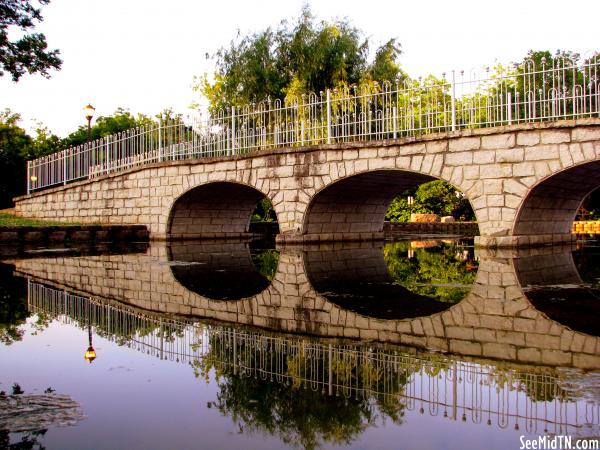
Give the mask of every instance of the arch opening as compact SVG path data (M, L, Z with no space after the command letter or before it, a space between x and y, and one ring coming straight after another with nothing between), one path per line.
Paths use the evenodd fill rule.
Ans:
M526 296L534 307L552 320L573 330L593 336L600 336L600 330L597 323L597 318L600 313L600 282L598 281L600 256L595 247L585 247L574 250L567 246L555 246L546 252L517 258L514 260L515 272Z
M512 235L519 236L545 235L552 234L568 235L572 233L573 223L581 206L589 195L600 187L600 160L590 163L582 164L562 171L544 180L532 188L522 204L516 219Z
M190 291L207 298L214 300L238 300L255 296L268 288L277 269L279 254L275 250L261 246L260 243L244 241L204 241L179 241L171 242L168 247L170 266L171 271L175 279L184 287Z
M464 218L471 219L473 211L467 198L448 183L428 175L399 170L380 170L347 177L332 184L316 194L308 207L304 222L304 235L324 235L333 234L343 239L347 236L370 233L383 233L385 220L410 221L410 212L421 213L430 213L438 216L449 215L456 215L456 219ZM419 188L433 185L439 190L438 195L451 193L457 204L461 204L464 211L443 208L441 198L437 205L416 203L407 205L406 198L410 197L414 201ZM395 207L396 211L391 211L390 207Z
M444 311L463 300L469 294L478 268L469 266L468 261L463 255L460 242L448 243L429 241L425 247L422 241L401 241L382 245L374 244L347 244L337 249L327 249L317 248L305 251L304 259L308 278L315 291L332 303L346 310L355 312L363 316L382 319L397 320L428 316Z
M236 183L224 182L215 182L193 188L177 199L172 207L168 223L167 235L169 239L207 239L231 237L235 238L249 236L252 231L250 226L253 218L266 198L264 194L249 186ZM277 222L274 212L270 211L275 223ZM275 233L279 231L275 224Z

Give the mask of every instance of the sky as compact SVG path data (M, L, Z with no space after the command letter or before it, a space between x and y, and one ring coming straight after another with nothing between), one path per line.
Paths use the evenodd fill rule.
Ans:
M36 31L45 33L50 49L59 49L64 63L60 71L52 71L50 80L38 75L26 75L16 84L5 74L0 80L0 112L6 108L22 115L21 126L31 131L39 121L62 138L85 123L83 108L89 102L96 108L96 116L112 114L118 107L153 116L168 107L184 115L192 112L188 106L199 98L192 90L194 76L215 71L215 60L206 56L229 44L239 31L243 34L277 26L282 20L294 21L306 0L224 0L211 2L204 0L54 0L42 8L43 22L36 26ZM600 32L597 21L600 16L600 1L596 0L501 0L493 2L482 0L431 0L424 2L397 0L313 0L308 2L317 19L330 21L339 18L346 18L370 39L372 50L394 36L402 46L401 66L411 77L490 66L496 62L507 63L523 59L529 49L557 51L557 49L584 52L600 49Z

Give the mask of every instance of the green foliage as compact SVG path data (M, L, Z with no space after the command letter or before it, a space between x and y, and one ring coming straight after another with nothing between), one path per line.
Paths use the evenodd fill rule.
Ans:
M92 140L111 135L140 126L152 124L153 120L144 115L139 114L135 118L128 110L118 107L111 116L99 116L90 130L90 135ZM82 125L74 132L61 141L61 149L86 143L88 139L88 130L86 125ZM167 110L156 117L172 117L172 112Z
M290 343L282 346L280 340L252 340L240 339L233 343L227 334L211 333L209 350L202 358L191 363L196 377L209 379L209 373L214 371L219 388L215 405L221 413L229 415L243 432L276 435L285 443L300 448L313 449L325 444L349 444L361 434L376 418L376 411L372 406L377 405L382 416L401 424L404 406L400 396L412 372L408 368L391 372L378 362L377 354L372 360L368 356L373 350L360 349L361 359L352 354L333 352L331 362L327 353L322 353L317 362L313 352L306 349L312 345L306 341ZM314 371L315 364L322 367L331 367L333 379L346 387L334 387L335 395L330 395L316 386L327 386L329 380L327 371ZM256 368L259 372L265 367L277 367L278 380L261 376L256 377L250 376ZM243 355L237 370L231 362L234 354ZM363 389L359 393L353 392L358 385ZM307 373L313 378L306 380Z
M411 189L404 192L393 200L390 205L386 214L386 220L401 222L406 222L410 221L410 213L424 213L437 214L441 216L451 216L462 221L469 220L474 220L474 213L467 199L449 183L441 180L437 180L420 185L417 189ZM407 199L411 195L414 200L413 205L409 205Z
M276 273L279 261L279 252L275 250L266 250L259 253L253 253L251 257L254 264L257 268L258 272L264 276L269 280L272 281Z
M43 20L40 9L34 8L29 0L0 0L0 77L7 71L12 77L13 81L17 82L25 73L39 73L48 79L50 69L60 70L62 64L58 50L48 51L46 39L43 33L28 33L34 26L34 22L39 22ZM39 5L47 5L50 0L38 0ZM8 34L20 36L17 40L10 40Z
M22 117L6 108L0 115L0 180L0 208L5 208L12 205L12 198L24 194L26 190L26 160L37 158L73 146L88 142L87 127L83 126L63 139L51 133L49 129L39 122L35 131L35 137L30 136L19 124ZM154 124L154 120L144 115L138 114L136 118L126 109L118 108L113 115L99 117L91 130L91 138L95 139L127 130L136 127ZM175 121L181 119L180 115L175 115L169 108L157 115L156 119Z
M9 345L22 339L24 331L21 327L26 321L30 314L27 308L25 279L12 277L12 267L5 265L0 265L0 342L5 345Z
M371 79L380 83L387 81L392 81L400 76L404 79L408 77L403 73L398 62L398 60L402 52L399 44L397 43L395 38L393 38L377 49L374 60L368 71L368 74Z
M25 157L32 145L33 140L23 129L18 126L20 119L20 115L12 112L7 109L0 114L0 178L2 181L0 184L0 207L6 207L12 205L12 198L23 193L26 187L25 174L26 169L25 164Z
M81 225L80 223L68 222L68 223L59 221L43 220L24 218L16 216L9 214L0 213L0 227L25 227L36 226L43 227L59 225L63 226L67 225L74 226Z
M222 48L216 52L217 69L212 82L208 74L196 79L194 89L202 94L208 101L212 112L240 106L269 99L274 100L313 92L318 93L329 88L346 86L363 82L388 80L403 76L397 61L401 51L395 39L391 39L378 49L373 63L368 63L369 40L363 37L363 33L346 20L338 20L332 23L324 21L317 22L309 7L305 5L299 18L291 25L284 21L274 30L270 28L240 37L232 42L228 48Z
M395 282L415 293L425 296L434 297L443 302L456 303L464 298L471 288L476 276L476 271L472 270L472 262L457 257L457 247L449 246L416 249L412 258L407 257L410 242L397 242L388 244L384 248L384 256L390 275Z
M267 197L266 197L259 201L256 208L251 217L252 222L273 222L277 220L275 212L271 202Z

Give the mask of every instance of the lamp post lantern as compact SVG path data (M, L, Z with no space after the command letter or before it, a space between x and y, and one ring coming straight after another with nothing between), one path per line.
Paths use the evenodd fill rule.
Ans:
M93 349L92 340L92 332L91 325L88 324L88 333L89 345L86 351L85 350L84 359L86 360L91 364L94 359L96 359L96 353L94 347Z
M91 120L93 117L95 110L95 109L92 105L88 103L89 104L84 107L85 118L87 119L88 125L88 129L87 127L88 133L87 139L88 141L88 145L91 140Z

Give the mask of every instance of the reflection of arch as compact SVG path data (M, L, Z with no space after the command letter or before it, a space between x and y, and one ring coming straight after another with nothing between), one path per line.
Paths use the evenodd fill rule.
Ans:
M524 283L527 277L535 283L535 258L518 263L520 276L514 262L523 254L509 251L487 252L479 249L479 266L474 284L469 294L460 302L437 314L401 320L370 317L342 308L314 290L307 274L306 248L289 247L281 249L277 270L270 285L256 295L236 301L223 301L211 299L186 289L175 279L171 264L166 257L168 250L159 243L154 243L146 254L87 256L76 258L55 255L42 258L11 261L17 274L32 276L44 283L58 284L61 289L70 289L101 297L109 295L111 299L148 310L186 316L193 316L260 327L276 331L303 333L333 338L357 338L476 357L493 358L547 366L565 366L596 370L600 368L600 356L597 351L600 338L572 330L536 309L523 292L519 279ZM539 248L534 253L555 252L555 248ZM538 274L550 273L549 267L541 267ZM528 250L523 257L528 258L534 250ZM338 243L324 250L338 249ZM311 262L313 279L316 267ZM210 241L203 241L203 245L211 245Z
M381 246L369 245L359 245L354 247L347 245L340 249L309 249L305 251L304 262L308 277L312 286L316 292L343 309L368 317L395 320L426 316L441 312L451 307L451 303L440 302L436 299L414 293L395 283L389 274Z
M248 233L251 216L258 203L265 195L254 188L243 184L228 182L214 182L195 187L187 191L176 200L171 208L167 230L167 237L174 239L185 239L238 236Z
M175 279L184 287L192 292L213 300L237 300L254 296L267 289L270 283L268 279L258 271L252 261L248 242L235 242L227 241L209 242L205 241L199 242L188 242L175 241L168 247L171 270Z
M397 170L380 170L347 177L333 183L314 195L305 215L304 224L304 234L382 232L385 214L393 198L407 189L426 182L436 180L431 176L419 173Z
M571 167L545 179L532 188L520 208L514 226L512 235L571 234L572 223L579 208L586 197L593 191L600 186L600 160Z
M598 326L598 318L600 314L600 292L596 289L585 286L580 276L573 258L573 253L571 247L553 247L548 249L546 253L538 252L534 255L519 257L514 259L515 272L527 298L537 310L543 313L550 319L574 330L591 335L600 336L600 330Z

